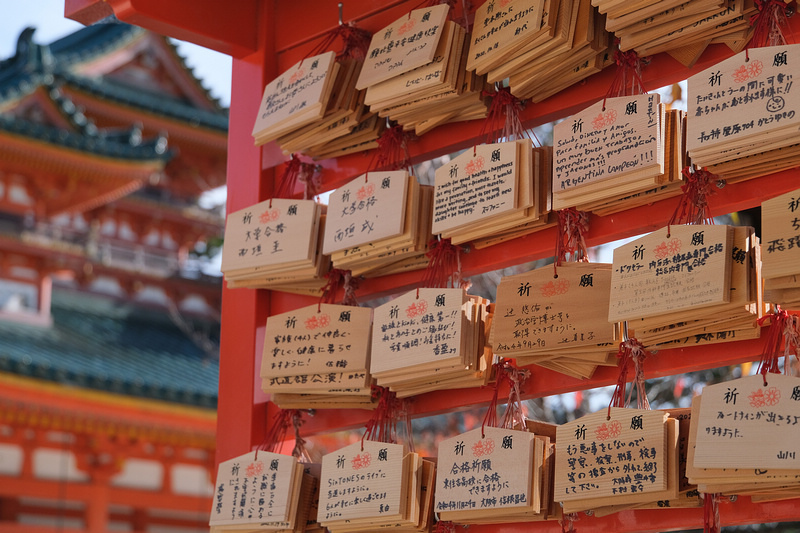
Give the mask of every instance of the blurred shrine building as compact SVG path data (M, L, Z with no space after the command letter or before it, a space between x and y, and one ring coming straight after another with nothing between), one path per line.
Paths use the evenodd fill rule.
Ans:
M112 21L85 28L46 46L35 42L32 28L21 32L14 56L0 62L0 532L9 533L128 531L155 532L206 530L211 499L218 370L220 279L202 274L191 252L222 236L222 214L198 207L199 195L225 183L228 114L195 77L169 40L135 27Z

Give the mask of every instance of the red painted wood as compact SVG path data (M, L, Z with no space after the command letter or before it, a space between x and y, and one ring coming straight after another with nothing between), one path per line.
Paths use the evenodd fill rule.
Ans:
M254 154L250 133L263 83L307 54L314 46L314 39L336 23L335 3L297 0L293 2L263 2L261 12L253 13L251 0L242 9L220 19L222 28L211 33L228 41L210 47L235 50L234 89L229 146L229 212L264 199L273 175L265 170L286 160L279 151L269 145ZM259 444L265 404L259 400L254 403L255 360L261 348L255 344L255 332L269 312L278 313L307 304L310 299L262 291L225 291L223 305L218 459L224 459ZM109 0L121 19L203 44L208 38L208 28L220 11L212 0L194 1L189 15L181 1L167 7L157 0ZM680 373L756 359L761 350L759 340L662 351L646 363L647 377ZM656 510L619 513L602 519L582 517L577 527L582 531L660 531L702 527L702 510ZM508 243L465 255L464 271L469 275L550 255L555 236L551 229ZM674 209L674 199L607 217L592 217L589 244L596 244L648 231L664 225ZM539 104L528 106L523 113L526 127L565 117L602 97L614 73L609 69ZM795 170L741 184L726 186L711 202L712 210L719 214L756 205L764 199L795 188L799 173ZM412 157L417 162L475 144L481 123L477 122L440 127L411 144ZM800 517L797 500L756 505L745 499L721 508L724 525L792 520ZM666 55L656 56L644 72L646 87L653 88L678 81L730 55L724 46L710 47L694 68L688 70ZM345 21L354 20L369 30L379 29L403 11L419 6L419 1L350 0L345 6ZM614 369L602 369L590 380L579 381L549 371L534 369L533 378L524 391L527 398L611 384L616 376ZM469 390L429 393L413 399L412 410L415 417L488 402L488 390ZM366 170L372 156L359 154L323 162L325 188L333 189ZM367 411L320 411L303 426L307 434L360 426L368 417ZM358 295L379 295L413 286L419 278L418 272L365 281ZM558 524L513 524L472 527L479 532L560 531ZM85 12L101 0L67 0L67 14ZM236 54L255 42L256 55ZM796 35L800 29L800 22L796 17L791 21ZM218 3L228 10L230 3ZM238 34L230 38L233 27ZM249 10L250 18L241 18Z
M222 2L218 0L173 0L166 2L159 0L65 0L64 16L88 25L114 13L119 20L179 39L188 41L236 57L243 57L257 51L258 25L262 13L261 8L269 6L268 2L256 0L237 0L233 2Z

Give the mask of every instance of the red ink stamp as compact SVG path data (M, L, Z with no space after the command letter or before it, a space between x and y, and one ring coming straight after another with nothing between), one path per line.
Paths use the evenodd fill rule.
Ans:
M260 223L267 223L275 221L279 218L281 212L277 209L273 209L271 210L267 210L262 213L259 217Z
M491 455L495 448L495 444L493 439L485 438L477 442L472 446L472 452L475 457L480 457L486 455Z
M483 170L485 164L485 160L483 156L478 156L478 157L469 161L465 166L465 171L467 175L471 175L480 171Z
M358 470L370 466L371 462L371 455L367 452L363 452L357 455L352 459L351 463L353 470Z

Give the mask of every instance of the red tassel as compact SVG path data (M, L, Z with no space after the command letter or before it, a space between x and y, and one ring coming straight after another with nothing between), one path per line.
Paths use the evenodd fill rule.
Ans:
M588 254L584 234L588 233L589 225L589 218L588 213L572 208L568 208L563 210L558 211L558 230L556 236L556 246L554 268L554 273L557 277L557 267L561 265L564 261L569 262L571 257L573 261L588 261Z
M433 533L456 533L456 527L454 523L449 521L438 521L433 529Z
M764 325L768 319L770 322L761 356L758 372L762 374L765 387L767 383L767 373L780 373L779 362L780 356L784 355L784 369L787 374L790 367L789 357L791 353L797 354L800 347L800 317L793 315L777 306L775 312L771 315L767 315L758 320L758 325Z
M713 220L708 203L708 197L714 194L719 177L705 169L698 169L687 166L681 170L684 177L684 183L681 187L683 193L667 226L677 224L713 224Z
M391 127L386 128L377 140L378 146L377 152L373 158L374 165L370 164L370 168L379 169L398 170L410 167L410 158L408 150L408 143L412 135L404 131L402 125L396 125Z
M608 416L610 417L611 407L629 407L634 387L637 391L637 408L642 409L650 409L649 402L646 395L643 367L643 362L648 354L641 343L635 337L620 343L617 355L619 372L617 382L609 405ZM626 398L625 391L628 380L628 374L631 368L634 372L634 380L635 384L631 389Z
M263 441L256 449L256 459L259 450L275 453L279 452L286 438L289 428L293 426L293 421L295 417L300 417L300 413L298 410L286 409L288 410L281 409L276 413ZM296 441L295 448L297 449L298 445Z
M619 48L619 41L617 40L615 48L614 58L617 68L615 76L605 98L614 97L640 95L646 93L643 80L641 74L642 68L648 62L639 57L637 53L633 50L623 52Z
M576 513L567 513L558 521L561 528L562 533L575 533L576 531L574 523L579 520L579 515Z
M420 286L430 288L447 288L449 284L453 288L462 287L460 259L460 248L451 244L451 238L440 239L431 240L428 246L429 250L426 254L429 261Z
M355 291L358 287L358 280L353 278L350 270L334 269L329 271L326 275L328 281L322 290L322 295L319 302L321 304L335 304L337 295L341 289L343 292L343 297L340 305L359 306L355 295Z
M755 0L755 4L758 10L756 14L752 15L749 22L754 29L748 48L755 48L784 45L787 41L784 30L788 30L789 35L793 35L788 20L786 12L787 6L785 2L778 0Z
M704 494L704 533L720 533L721 529L719 513L719 507L720 493L711 494Z
M362 438L362 446L365 440L387 443L397 443L396 425L399 415L403 410L402 401L398 400L395 394L387 388L373 386L373 395L378 397L378 404L372 416L366 425L366 430Z
M304 199L307 199L318 194L319 184L315 181L316 173L316 166L310 163L302 162L297 154L293 154L287 163L284 172L279 180L273 198L292 198L297 187L298 181L304 184Z
M492 91L482 91L482 97L492 99L486 117L478 138L484 138L487 144L506 140L523 139L526 133L522 125L520 115L523 106L522 101L512 95L509 88L505 87Z

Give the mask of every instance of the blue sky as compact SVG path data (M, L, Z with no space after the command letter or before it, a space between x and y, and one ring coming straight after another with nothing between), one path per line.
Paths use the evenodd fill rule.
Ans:
M0 8L2 12L0 19L0 59L5 59L14 54L18 36L25 27L32 26L37 29L33 39L39 43L46 44L84 27L76 22L63 17L64 0L0 0ZM179 43L179 52L187 58L187 64L195 69L195 74L205 81L206 85L211 88L212 94L220 99L223 105L228 106L230 101L231 57L188 43Z

